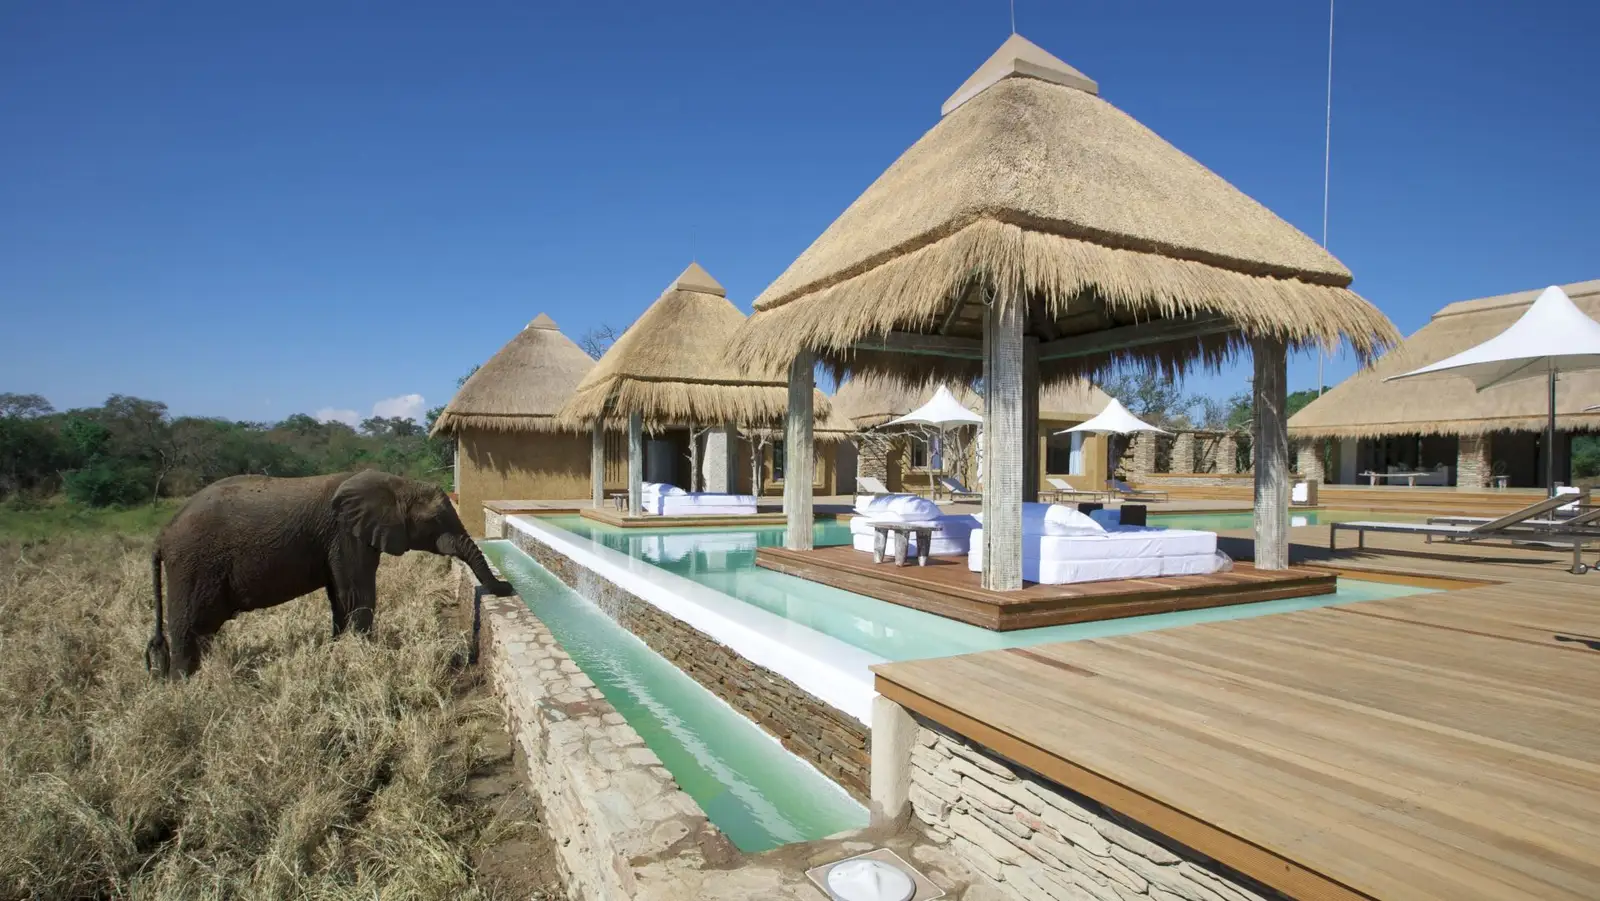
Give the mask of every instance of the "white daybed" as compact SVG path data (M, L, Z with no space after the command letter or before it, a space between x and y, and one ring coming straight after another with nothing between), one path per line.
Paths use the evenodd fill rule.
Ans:
M659 483L645 482L641 490L641 509L644 514L666 516L718 515L752 515L758 513L755 496L707 492L689 492L675 486Z
M1215 532L1121 525L1116 510L1097 510L1090 516L1062 505L1024 503L1022 579L1041 584L1062 584L1121 579L1216 573L1223 560L1217 554ZM980 573L983 567L982 525L971 533L968 569Z
M853 549L872 554L875 541L874 523L882 522L901 523L928 523L934 527L929 555L955 555L969 553L971 533L980 525L978 519L970 514L944 514L936 503L927 498L909 494L857 495L855 507L856 514L849 521ZM894 554L904 533L890 533L885 554ZM908 538L907 557L915 556L920 552L915 534Z

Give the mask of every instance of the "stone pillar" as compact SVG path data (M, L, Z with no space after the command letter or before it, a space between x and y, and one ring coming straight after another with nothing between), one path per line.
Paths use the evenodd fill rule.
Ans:
M1279 570L1289 568L1289 516L1290 480L1286 408L1287 346L1283 340L1275 338L1258 338L1253 343L1254 385L1256 396L1253 442L1254 461L1255 567L1262 570Z
M1308 480L1314 479L1321 483L1326 481L1322 451L1326 439L1320 438L1305 439L1296 443L1296 470L1301 477Z
M642 414L635 412L630 414L628 422L628 441L629 445L628 468L628 516L638 516L642 514L643 437L642 428Z
M1456 480L1459 488L1483 488L1489 486L1492 473L1491 435L1461 435L1458 440L1457 476Z
M1189 474L1195 472L1195 435L1191 432L1180 432L1175 436L1171 450L1170 467L1170 472L1174 474Z
M887 488L889 484L889 463L890 443L880 435L872 434L861 434L857 440L857 477L877 477ZM848 488L848 493L855 493L858 489L853 485Z
M1023 415L1022 431L1023 445L1022 498L1024 502L1037 502L1040 488L1042 466L1040 450L1039 417L1040 383L1038 353L1038 339L1033 337L1023 337L1023 389L1021 398Z
M1131 437L1131 461L1128 466L1128 474L1131 479L1139 479L1155 471L1156 443L1157 437L1154 433L1140 432Z
M909 713L899 704L880 695L874 695L870 736L871 769L870 773L871 823L876 826L894 824L908 811L911 777L912 753L919 727Z
M737 436L733 426L722 426L706 433L703 467L705 491L716 493L733 493L736 462L734 454L737 445Z
M1019 298L994 297L986 310L984 328L985 357L984 368L985 411L983 428L985 437L983 509L984 548L982 586L991 591L1014 591L1022 588L1022 555L1023 435L1024 413L1022 399L1024 381L1024 310Z
M813 484L815 472L813 427L814 387L814 358L810 351L802 351L791 364L788 383L788 405L784 447L785 454L784 509L786 516L785 547L790 550L811 550L813 546Z
M1215 464L1214 471L1218 474L1236 474L1238 470L1237 465L1237 439L1232 433L1225 433L1217 441L1215 453Z
M604 501L605 458L605 441L604 418L597 418L592 428L590 464L591 468L592 506L597 509L602 508Z

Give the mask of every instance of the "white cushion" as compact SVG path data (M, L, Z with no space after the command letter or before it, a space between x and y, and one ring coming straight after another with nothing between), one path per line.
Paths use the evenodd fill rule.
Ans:
M907 494L876 496L858 496L855 507L857 513L884 521L919 522L935 520L942 515L938 505L928 498Z
M1022 504L1023 535L1096 535L1106 533L1106 528L1092 516L1081 512L1074 508L1059 504L1035 503L1026 502ZM982 513L975 515L981 525Z
M1025 535L1023 543L1023 579L1042 584L1050 584L1188 574L1207 574L1215 571L1216 533L1202 531L1123 526L1099 536ZM983 533L981 528L971 532L968 565L970 571L981 572L983 564Z

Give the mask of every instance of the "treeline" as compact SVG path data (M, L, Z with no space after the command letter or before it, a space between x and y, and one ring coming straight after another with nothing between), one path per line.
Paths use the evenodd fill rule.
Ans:
M427 427L409 419L377 417L364 420L358 428L297 414L276 423L238 421L209 417L172 417L163 402L116 394L100 406L58 411L40 395L0 393L0 499L24 504L62 494L72 501L89 507L134 506L159 498L187 496L210 482L232 475L253 473L276 476L301 476L372 467L449 486L454 442L427 438Z

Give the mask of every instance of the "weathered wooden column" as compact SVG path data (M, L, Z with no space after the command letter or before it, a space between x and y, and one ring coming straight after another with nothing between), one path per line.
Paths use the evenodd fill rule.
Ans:
M984 331L985 370L983 531L984 543L982 586L988 590L1011 591L1022 588L1022 536L1024 392L1025 377L1024 318L1022 303L993 298L985 312Z
M1275 338L1256 338L1253 345L1255 406L1253 440L1255 455L1254 475L1255 567L1265 570L1282 570L1289 566L1288 528L1289 524L1290 464L1286 414L1287 350L1285 342Z
M592 505L599 510L604 504L605 456L605 441L604 416L596 419L592 429L591 452Z
M788 405L784 445L784 509L786 516L785 548L792 550L811 550L813 546L813 508L812 485L814 478L813 402L814 396L814 357L810 351L802 351L791 364L788 385Z
M634 412L629 415L628 428L629 457L628 462L628 515L637 516L642 514L643 439L642 426L642 415L638 412Z
M1041 473L1039 422L1040 380L1038 353L1038 339L1034 337L1023 337L1023 361L1021 401L1023 414L1022 431L1022 460L1023 464L1022 485L1022 501L1027 502L1037 502L1040 489Z

